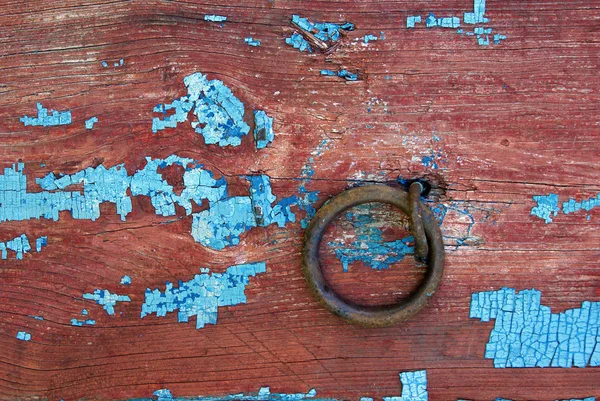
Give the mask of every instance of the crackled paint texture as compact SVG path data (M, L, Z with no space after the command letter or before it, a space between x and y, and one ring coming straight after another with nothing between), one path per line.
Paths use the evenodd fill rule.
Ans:
M297 199L298 207L302 210L306 211L306 217L301 220L301 228L307 228L310 221L316 212L316 208L314 207L314 203L317 202L320 191L309 191L307 187L315 173L314 168L315 158L320 156L331 147L331 141L327 139L323 139L316 148L312 150L310 156L302 168L299 177L301 183L298 190L299 195Z
M141 318L153 313L159 318L177 310L178 322L188 322L190 317L196 316L196 329L202 328L207 324L217 324L218 307L236 305L246 303L246 297L244 291L249 282L249 277L266 271L266 266L264 262L230 266L224 273L209 273L209 269L201 269L201 274L197 274L189 281L179 281L177 287L167 281L165 291L147 289L145 293L145 301L142 307Z
M273 142L274 138L273 123L273 118L269 117L264 111L260 110L254 110L254 117L255 120L254 137L257 149L262 149L266 147Z
M588 212L596 207L600 207L600 193L587 199L581 201L571 198L560 205L558 194L552 194L546 195L538 195L532 197L536 204L531 210L530 215L538 217L544 220L546 224L553 222L552 218L557 216L562 211L565 215L582 211L582 210Z
M72 326L75 326L79 327L95 325L96 324L95 320L87 319L89 320L79 320L74 318L70 320Z
M342 24L318 22L313 23L309 19L301 17L298 15L292 15L292 23L306 34L312 36L322 43L326 46L339 41L341 33L354 30L354 24L347 22ZM312 53L313 50L309 42L299 33L295 32L290 37L286 38L286 43L297 49L301 52L305 51Z
M31 334L24 331L18 331L16 335L16 337L18 340L25 341L30 341L31 339Z
M250 128L243 120L245 112L244 105L221 80L208 80L206 76L201 73L194 73L184 78L184 84L188 90L188 94L168 104L159 104L154 108L154 112L165 114L163 119L156 117L152 119L152 131L155 133L166 128L173 128L187 120L190 112L196 116L196 120L191 123L196 133L203 135L206 144L217 144L221 146L237 146L241 144L242 137L248 134Z
M492 35L493 29L485 26L490 20L484 16L486 9L486 4L485 0L474 0L473 7L473 12L464 12L463 19L464 24L473 25L479 25L471 31L461 28L456 31L459 35L464 35L475 38L479 46L490 46L490 36L493 44L497 45L507 39L505 35L496 33ZM457 16L453 16L438 18L431 11L425 21L427 29L436 27L457 29L461 26L461 19ZM411 29L415 28L415 24L422 21L421 16L407 16L406 28Z
M71 111L68 110L59 112L59 111L52 110L48 114L48 109L44 108L41 103L37 103L37 117L30 117L26 115L19 120L26 126L43 126L45 127L63 125L68 125L72 123Z
M275 203L276 198L272 193L269 176L263 175L245 177L251 184L249 196L228 197L227 184L224 178L214 179L212 173L192 159L172 155L164 159L146 158L146 165L132 175L128 174L122 163L107 169L102 165L85 169L70 175L62 175L58 177L51 173L35 181L46 191L27 193L27 183L22 164L4 169L4 175L0 175L0 222L44 218L58 220L60 211L69 211L73 218L96 221L100 215L100 204L104 202L115 203L118 214L124 222L132 209L132 201L128 191L134 196L144 195L149 197L157 215L166 217L176 215L175 204L183 207L187 215L192 214L192 201L200 205L205 198L209 203L209 208L193 215L191 234L196 241L207 247L219 249L239 243L240 235L252 227L264 227L275 223L282 227L289 222L295 222L295 216L289 208L297 204L300 209L312 213L312 203L316 200L315 196L301 185L298 196L292 196ZM179 165L185 169L183 177L184 189L178 196L158 170L173 165ZM68 186L83 183L83 193L68 190Z
M552 367L569 368L573 367L600 366L600 302L583 302L581 308L570 309L560 313L552 313L551 308L540 303L541 293L534 289L517 292L513 289L503 288L498 291L494 291L474 293L471 300L470 317L486 322L495 318L495 324L486 347L485 358L493 359L495 368Z
M104 310L106 311L108 315L114 315L114 308L117 302L130 302L131 300L129 296L125 295L112 294L107 290L102 290L96 289L93 294L91 293L84 293L82 298L89 300L94 300L97 304L102 305Z
M43 236L36 239L36 252L41 252L42 248L46 246L47 246L47 237L45 236Z

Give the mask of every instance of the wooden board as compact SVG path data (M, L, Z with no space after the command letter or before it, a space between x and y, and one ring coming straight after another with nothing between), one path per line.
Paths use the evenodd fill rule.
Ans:
M238 245L218 252L199 245L190 235L191 218L178 209L178 219L156 216L148 198L136 197L126 221L120 219L113 204L103 204L98 221L76 220L62 212L59 221L39 220L4 222L0 225L0 242L25 233L31 238L46 235L50 244L39 253L29 252L22 261L0 260L0 399L106 400L148 397L158 388L168 388L177 396L219 395L256 391L263 385L275 392L305 392L314 387L320 396L351 399L400 395L399 371L428 369L429 400L474 399L552 400L600 395L599 368L493 369L493 361L483 358L492 324L469 318L470 294L503 287L540 289L543 303L558 312L600 299L600 210L556 216L550 225L530 214L534 195L558 194L561 200L590 198L599 192L600 155L598 1L488 1L486 14L495 30L508 36L502 44L485 47L451 29L405 28L407 15L459 15L473 7L469 1L260 1L222 2L162 1L26 2L5 0L0 9L0 169L24 161L30 191L36 191L35 179L50 172L71 174L91 166L124 164L130 174L144 165L146 156L163 158L173 154L194 158L228 180L233 196L249 193L243 175L259 173L270 175L274 194L279 198L297 194L303 168L312 154L314 174L306 188L320 193L317 205L351 185L426 177L435 186L431 200L470 209L475 224L450 213L441 226L448 242L445 281L426 310L405 324L380 330L353 327L325 311L311 296L301 274L300 254L303 230L298 223L249 230ZM182 79L195 71L223 81L246 106L249 125L252 109L262 109L274 118L275 140L267 149L257 150L249 134L238 148L209 145L187 123L152 134L153 107L186 94ZM266 260L267 272L249 280L246 305L219 308L218 324L196 330L193 324L177 323L177 315L138 317L146 288L164 288L165 281L190 280L201 266L223 272L229 265ZM330 249L322 248L328 276L337 290L354 300L380 304L406 296L423 273L409 258L381 272L357 263L346 274ZM286 44L292 13L320 21L351 21L357 26L330 55L301 53ZM36 101L53 110L72 110L73 124L55 127L25 127L18 118L35 113ZM128 294L132 300L111 317L81 296L99 287ZM376 207L373 215L395 228L384 235L392 239L403 226L396 211ZM357 83L318 75L321 68L360 70ZM95 311L96 326L79 328L69 323L84 308ZM424 166L421 158L433 151L441 154L438 169ZM355 233L341 220L329 235L333 239ZM365 45L352 39L382 31L386 38ZM203 21L205 13L228 16L223 26ZM20 329L33 334L29 343L14 339ZM83 122L93 115L100 119L92 130L85 130ZM250 35L263 41L253 49L242 40ZM117 286L125 273L133 279L130 287ZM454 238L473 237L461 246ZM45 316L43 321L28 318L28 314Z

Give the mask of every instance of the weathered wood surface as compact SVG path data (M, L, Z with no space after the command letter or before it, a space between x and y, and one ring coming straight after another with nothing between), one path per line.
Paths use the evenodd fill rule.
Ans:
M28 253L22 261L0 261L0 399L124 399L149 396L157 388L168 388L177 396L247 392L268 384L276 392L298 392L316 388L321 396L356 399L363 394L375 397L400 394L398 371L428 369L430 400L510 398L548 400L600 395L600 369L496 369L483 355L492 324L468 319L470 293L509 286L518 289L536 287L555 312L600 299L600 213L561 215L550 225L530 215L533 195L559 194L561 199L589 197L599 192L600 155L598 1L487 1L490 26L509 37L500 45L485 48L451 30L405 29L406 16L416 14L459 15L473 6L469 1L244 1L235 3L170 1L130 2L98 1L93 2L3 1L0 10L0 168L23 160L31 189L36 188L34 178L52 172L71 173L102 163L106 166L124 163L130 174L144 164L144 156L165 157L174 153L196 159L228 178L234 195L247 193L246 184L238 176L259 171L269 175L278 198L297 193L301 168L325 137L330 145L313 158L315 175L307 188L321 191L317 206L355 182L382 181L428 176L438 187L433 200L484 208L470 234L480 240L458 247L448 238L446 279L426 310L404 325L383 329L354 328L328 313L313 300L301 275L300 253L303 231L298 223L250 230L238 246L215 252L201 246L189 235L191 215L164 225L172 219L155 215L148 199L134 197L133 211L123 223L108 203L99 221L74 220L65 212L56 223L45 220L1 223L1 241L27 232L30 238L47 234L50 244L40 253ZM276 140L265 150L256 150L249 134L238 148L210 146L185 123L153 135L150 129L153 107L185 94L182 78L198 70L224 82L246 105L249 124L252 109L262 109L275 118ZM192 277L201 266L220 271L235 263L266 260L268 273L253 278L247 288L248 304L220 308L218 323L196 331L193 324L177 323L177 316L138 318L145 288ZM384 272L357 264L344 274L339 261L324 247L328 275L338 290L357 301L385 302L407 294L422 272L408 258ZM330 56L301 53L284 43L294 12L321 21L353 21L357 27ZM84 308L101 308L81 301L81 294L101 287L113 290L124 273L133 278L127 291L133 302L121 305L115 317L96 312L94 327L72 327L68 321ZM24 127L18 117L34 114L37 100L49 109L73 111L74 124L60 127ZM320 68L360 69L363 79L354 83L319 76ZM438 169L426 169L419 160L429 148L442 150L445 160ZM466 222L449 215L442 227L445 234L464 233ZM364 46L352 42L352 38L383 31L387 39ZM224 27L202 21L204 13L228 16ZM82 120L96 115L100 121L91 132L84 129ZM17 329L33 333L32 342L15 341ZM246 35L261 39L263 45L253 49L242 41ZM395 213L382 208L378 218L399 221ZM124 58L124 67L100 66ZM346 229L342 223L330 234L333 239ZM45 321L33 320L26 315L44 315ZM434 130L442 140L432 143Z

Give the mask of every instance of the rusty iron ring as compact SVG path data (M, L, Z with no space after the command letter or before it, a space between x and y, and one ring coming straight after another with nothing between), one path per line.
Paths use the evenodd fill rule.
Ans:
M411 185L409 193L403 189L380 184L357 187L345 191L326 202L317 212L311 221L305 233L302 255L304 276L315 296L333 313L352 323L372 327L380 327L394 325L411 317L424 307L441 282L443 274L444 260L444 248L441 232L436 219L431 210L421 203L420 196L422 189L421 183L416 182ZM362 204L373 202L391 204L409 216L411 223L411 231L415 239L415 256L417 260L426 261L428 266L426 275L419 287L408 299L396 304L377 306L358 305L344 299L334 292L323 276L319 259L319 247L325 230L335 218L349 208Z

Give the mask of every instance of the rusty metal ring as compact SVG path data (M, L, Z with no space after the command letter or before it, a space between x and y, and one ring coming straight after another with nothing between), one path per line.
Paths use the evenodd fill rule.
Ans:
M422 187L418 182L412 184L409 193L402 189L379 184L352 188L341 193L324 204L316 213L306 230L302 254L304 276L315 296L333 313L352 323L365 326L380 327L394 325L411 317L424 307L441 282L443 274L444 260L444 248L441 232L436 219L431 210L421 203L420 198ZM428 266L426 274L418 289L407 299L397 304L377 306L358 305L343 299L333 291L325 279L321 270L319 255L320 243L326 228L335 218L346 210L357 205L374 202L390 204L398 208L411 218L411 230L415 238L415 258L424 258Z

